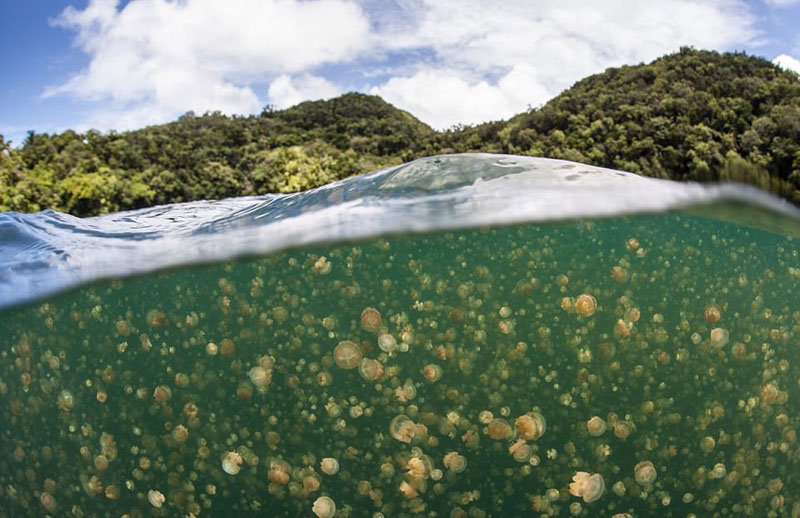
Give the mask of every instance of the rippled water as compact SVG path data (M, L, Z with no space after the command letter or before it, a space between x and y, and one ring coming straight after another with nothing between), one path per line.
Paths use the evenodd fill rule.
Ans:
M0 215L0 341L0 516L56 515L95 516L315 516L332 500L338 516L800 516L799 404L800 270L797 211L766 195L740 187L675 184L561 161L489 155L459 155L427 159L296 195L196 203L79 220L55 213ZM580 487L581 473L602 476L603 487Z

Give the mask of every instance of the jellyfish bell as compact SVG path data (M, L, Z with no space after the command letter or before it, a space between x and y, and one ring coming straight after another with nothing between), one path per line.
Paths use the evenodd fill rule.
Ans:
M721 316L721 311L716 305L712 304L705 308L704 313L704 317L706 321L710 324L716 324L720 320Z
M397 342L396 338L392 334L384 333L379 336L377 340L378 348L382 351L388 353L394 352L397 348Z
M235 475L239 473L243 460L242 456L238 453L229 451L223 456L222 463L223 470L227 473L231 475Z
M334 501L330 497L322 496L315 500L312 506L312 512L319 518L332 518L336 512L336 506Z
M442 369L439 365L435 364L427 364L423 369L423 375L428 382L434 383L440 379L442 375Z
M712 344L716 347L722 347L728 343L729 337L729 333L726 329L718 327L711 330L710 335L710 339Z
M586 472L580 471L573 476L572 482L569 486L569 490L572 495L583 499L585 503L590 503L599 499L603 494L605 490L605 485L603 477L599 474L590 474Z
M269 385L271 381L272 377L272 372L260 365L251 368L248 373L248 376L253 385L259 388L263 388Z
M148 491L148 500L151 505L156 508L160 508L164 503L166 499L164 495L160 491L152 489Z
M346 370L354 369L360 364L363 357L362 351L359 345L349 340L339 342L339 343L335 348L333 353L334 361L339 368Z
M380 330L382 320L380 312L377 309L370 307L363 309L361 316L361 327L368 332L376 332Z
M337 459L330 457L326 457L321 460L320 467L321 471L327 475L334 475L338 472L340 467Z
M403 414L401 414L394 417L390 423L390 435L395 439L401 442L410 443L414 436L415 430L415 425L409 417Z
M657 477L657 473L653 464L650 460L642 461L635 465L634 470L634 478L637 484L641 486L645 486L653 483Z
M358 367L359 373L363 379L370 381L375 381L380 379L384 373L384 368L382 363L376 359L363 358Z
M451 471L455 473L460 473L465 470L467 465L467 461L465 457L454 451L451 451L444 455L443 460L443 465Z
M586 294L582 294L576 298L574 305L575 312L582 317L587 317L591 316L595 313L597 308L597 304L596 300L593 296Z
M594 416L587 421L587 427L588 433L592 436L597 437L603 435L607 428L606 422L598 416Z

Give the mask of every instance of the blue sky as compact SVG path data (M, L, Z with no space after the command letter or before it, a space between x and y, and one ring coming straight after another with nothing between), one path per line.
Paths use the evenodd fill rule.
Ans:
M4 71L0 78L0 133L18 145L28 131L53 132L68 129L125 130L173 120L190 109L198 113L216 109L229 114L257 113L267 104L282 108L307 99L328 98L351 90L377 94L437 128L509 117L531 106L539 106L576 81L611 66L646 62L686 45L715 50L743 50L800 71L800 0L494 0L126 0L0 0L0 48L4 48Z

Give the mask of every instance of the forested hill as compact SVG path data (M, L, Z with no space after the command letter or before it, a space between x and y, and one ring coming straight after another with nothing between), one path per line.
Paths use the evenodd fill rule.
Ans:
M228 117L215 113L199 116L189 113L172 123L119 134L65 132L53 135L30 133L21 149L11 149L0 140L0 210L34 211L49 208L84 215L190 200L302 190L356 174L432 154L477 151L523 154L567 159L664 178L705 181L734 180L757 184L800 204L800 82L796 74L780 70L766 60L745 55L683 49L649 64L614 68L582 80L544 106L502 121L438 132L377 97L351 93L329 101L306 102L279 112L267 108L258 116Z

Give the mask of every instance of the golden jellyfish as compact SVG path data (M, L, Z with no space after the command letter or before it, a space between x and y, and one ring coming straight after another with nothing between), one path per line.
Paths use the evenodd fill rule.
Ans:
M465 457L456 452L452 451L444 455L443 459L443 463L446 468L455 473L461 473L466 469L467 465L467 461Z
M586 294L582 294L575 299L574 307L575 311L579 316L586 317L592 316L595 312L597 308L597 304L596 300L593 296Z
M164 503L166 499L164 495L160 491L152 489L148 491L148 500L151 505L156 508L160 508Z
M376 332L380 330L382 321L380 312L376 308L369 307L362 311L361 316L361 327L368 332Z
M619 266L614 266L612 269L612 279L619 283L624 283L628 281L629 275L628 271L626 269Z
M161 311L153 309L147 313L146 318L147 322L150 327L155 329L163 327L166 323L166 315Z
M645 486L653 483L658 475L652 462L648 460L649 461L642 461L635 465L634 470L634 476L636 483L641 486Z
M74 408L75 400L73 394L68 390L63 390L59 393L58 400L58 406L61 411L68 412Z
M622 421L617 424L614 428L614 435L619 439L624 440L628 438L633 431L633 423L626 421Z
M379 361L374 359L364 358L360 363L358 369L359 373L364 380L373 381L379 380L383 376L384 372L383 364Z
M704 316L706 320L709 324L716 324L720 320L721 316L721 312L719 308L715 305L711 304L705 308L704 312Z
M424 456L410 458L407 463L407 471L406 473L408 477L418 479L424 479L429 477L432 469L432 464L428 458Z
M340 343L335 347L333 355L336 364L340 369L349 370L358 367L363 358L363 354L359 345L349 340L338 342Z
M55 513L57 510L57 504L56 500L53 495L48 492L42 492L40 496L40 502L43 507L50 513Z
M639 247L639 243L637 239L635 238L630 238L626 243L626 247L629 252L633 252L637 250Z
M112 500L116 500L120 498L121 492L118 486L112 484L107 486L106 487L104 492L107 499Z
M275 459L270 462L268 474L268 480L271 482L282 485L289 484L291 466L286 462L279 459Z
M302 480L303 487L305 491L311 493L319 490L321 483L319 475L315 473L311 473L304 476Z
M606 422L598 416L594 416L588 420L587 425L587 429L590 435L597 437L603 435L607 428Z
M338 472L340 467L337 459L330 457L326 457L321 460L320 467L321 471L327 475L334 475Z
M601 475L596 473L592 475L586 472L580 471L573 476L572 481L569 486L569 490L572 495L583 499L585 503L590 503L596 501L603 495L605 488L604 478Z
M434 383L440 379L442 375L442 369L439 365L435 364L427 364L423 369L423 375L428 382Z
M410 443L413 433L414 423L408 416L401 414L392 419L390 423L390 435L395 439L401 442Z
M272 374L271 370L269 370L259 365L251 368L248 373L249 378L253 385L259 388L263 388L269 385L272 378Z
M162 405L167 403L171 399L172 393L171 389L168 386L162 385L156 387L154 391L153 396L156 402Z
M223 470L227 473L231 475L235 475L239 473L243 460L242 456L235 452L227 452L224 456L222 460L222 464Z
M390 334L384 333L379 336L377 341L378 347L382 352L391 353L397 349L397 341L394 336Z
M519 439L509 447L509 452L517 462L527 462L531 458L532 452L532 447L526 443L523 439Z
M544 417L538 412L532 412L517 418L515 422L516 428L520 439L527 440L538 440L544 433L546 429L546 422Z
M171 434L174 440L178 443L185 443L188 439L189 432L187 428L183 425L178 425L173 429Z
M336 506L334 501L329 497L325 496L321 496L314 501L312 508L312 512L319 518L332 518L336 512Z
M710 339L712 344L716 347L722 347L728 343L729 337L729 333L726 329L722 328L713 328L710 333Z
M497 440L501 440L510 439L513 434L513 429L505 420L501 419L496 419L489 423L487 431L488 435L493 439Z

